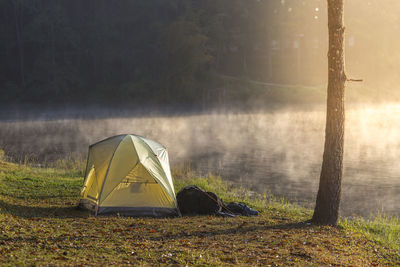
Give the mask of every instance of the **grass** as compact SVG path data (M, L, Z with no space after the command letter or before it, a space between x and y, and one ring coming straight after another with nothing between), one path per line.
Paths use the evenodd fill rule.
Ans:
M244 217L226 218L211 216L202 216L162 219L117 217L95 217L90 213L76 209L83 179L81 164L76 164L77 168L70 169L61 167L53 168L37 168L0 161L0 265L76 265L80 266L91 265L190 265L262 265L327 266L331 265L354 266L369 266L374 265L391 266L400 265L399 244L399 220L380 217L373 221L361 220L343 220L338 228L309 225L306 221L311 217L311 211L274 198L266 195L258 196L243 188L235 188L214 176L198 177L188 169L179 168L174 171L175 185L177 190L188 184L196 184L207 190L215 192L226 201L243 201L260 211L260 216L251 218Z
M379 215L369 221L363 218L358 218L354 220L343 219L340 223L341 227L349 231L362 233L370 239L381 245L389 247L395 250L400 251L400 225L399 218L393 217L387 217L383 215Z

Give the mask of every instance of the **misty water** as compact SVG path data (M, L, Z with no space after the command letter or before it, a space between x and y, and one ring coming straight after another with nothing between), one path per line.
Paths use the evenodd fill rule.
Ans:
M112 115L99 118L54 118L43 116L38 119L22 119L4 120L8 117L3 112L3 119L0 123L0 145L9 157L19 160L26 158L35 158L40 162L52 162L58 159L68 157L86 157L88 145L113 135L124 133L133 133L157 140L168 148L172 165L177 166L190 163L191 167L201 174L214 173L235 184L242 185L260 193L270 193L290 200L308 207L313 207L318 186L323 150L325 119L324 106L319 107L292 109L281 108L269 111L248 113L238 112L218 112L206 114L173 115L165 116L128 116ZM342 215L348 216L355 215L368 216L372 214L383 213L393 215L400 215L400 138L400 104L382 104L363 106L348 106L346 115L345 158L342 194Z

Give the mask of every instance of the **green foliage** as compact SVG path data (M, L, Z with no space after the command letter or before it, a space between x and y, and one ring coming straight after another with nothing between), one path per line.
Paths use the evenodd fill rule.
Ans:
M326 79L327 24L326 1L314 0L303 1L291 0L170 0L122 1L117 4L104 0L70 1L13 0L0 2L2 13L0 17L0 52L2 60L0 67L0 101L4 104L26 103L47 104L71 103L83 105L89 103L152 105L176 104L190 106L212 107L247 102L249 107L254 100L263 103L268 101L308 103L310 90L303 88L285 88L273 86L263 86L261 90L274 92L262 94L248 82L227 81L221 78L220 74L252 81L325 87ZM383 6L379 0L364 1L357 0L347 3L346 10L347 39L346 48L349 71L366 80L357 94L349 90L350 100L362 101L366 99L376 101L376 97L392 101L400 96L393 88L399 76L394 71L400 62L398 53L399 39L395 37L398 17L396 11L400 6L397 0L387 0ZM323 102L324 97L311 94L311 101ZM373 16L378 7L382 16ZM365 87L374 88L366 94Z
M69 174L75 177L80 176L84 176L86 168L86 162L87 161L82 158L70 157L69 158L59 159L53 164L56 169L63 170Z
M325 24L314 24L312 7L319 4L317 0L302 2L284 3L279 0L270 1L208 0L172 0L124 1L116 4L103 0L98 1L90 0L84 2L31 0L27 1L0 1L0 9L4 11L1 17L0 46L4 59L0 67L0 89L5 103L27 102L36 103L51 103L70 102L83 104L96 102L108 103L161 104L200 105L204 107L223 104L221 100L227 98L226 102L240 103L250 98L255 99L259 97L248 85L237 84L229 85L216 74L225 74L237 77L245 77L252 80L293 83L298 81L298 74L293 68L297 55L290 45L300 30L298 21L302 20L307 27L315 30L309 36L318 37L322 32L316 31ZM280 51L271 51L271 41L282 39ZM304 71L303 75L309 80L321 76ZM305 57L303 69L308 69L307 61ZM297 12L287 12L288 5ZM308 45L302 48L308 53ZM319 60L325 53L320 53Z
M4 150L0 148L0 161L5 161L6 160L5 151Z

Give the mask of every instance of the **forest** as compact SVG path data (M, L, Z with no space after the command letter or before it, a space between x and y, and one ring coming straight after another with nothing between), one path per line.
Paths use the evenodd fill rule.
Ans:
M95 0L76 1L58 0L0 0L0 82L1 104L6 105L35 104L57 105L61 104L88 105L130 105L198 107L230 106L291 102L324 102L326 85L327 22L325 1L317 0L201 0L175 0L117 1ZM355 78L365 78L362 91L350 90L349 98L364 99L367 91L373 100L381 97L391 99L398 98L397 90L392 90L400 77L395 70L399 63L400 55L397 51L399 41L394 32L399 30L400 22L393 12L400 4L393 0L388 0L388 5L381 7L378 0L365 1L355 0L346 3L348 29L346 43L347 56L346 63L350 75ZM380 19L373 14L379 7L385 19Z
M243 101L257 95L247 81L298 83L314 84L319 82L305 74L312 71L302 66L299 74L301 55L305 59L314 55L322 64L326 58L317 56L326 44L318 36L324 36L325 23L319 22L316 18L318 11L318 0L306 1L294 1L289 8L284 1L194 0L109 1L101 0L76 1L58 0L51 1L35 0L0 0L0 35L0 55L2 63L0 67L0 78L1 102L6 103L24 104L28 103L43 104L73 103L77 104L106 103L158 105L170 104L186 106L191 105L211 106L223 102L233 103ZM299 33L298 17L306 17L301 27L310 23L309 39ZM324 75L322 71L317 77Z

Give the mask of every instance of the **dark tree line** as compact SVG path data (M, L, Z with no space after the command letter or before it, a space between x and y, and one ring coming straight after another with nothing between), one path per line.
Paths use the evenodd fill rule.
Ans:
M286 64L294 70L280 67L285 60L291 63L299 61L299 54L293 46L303 46L297 21L306 14L310 21L304 23L313 23L313 6L317 5L318 1L291 1L290 8L281 1L197 0L148 0L144 1L68 0L0 0L0 79L1 103L106 103L175 104L210 104L218 102L222 97L235 102L250 97L252 93L245 87L233 90L227 89L230 85L218 75L222 74L264 81L280 81L284 78L297 82L300 76L295 64ZM311 35L318 36L318 32L309 31ZM304 4L311 8L305 9Z

